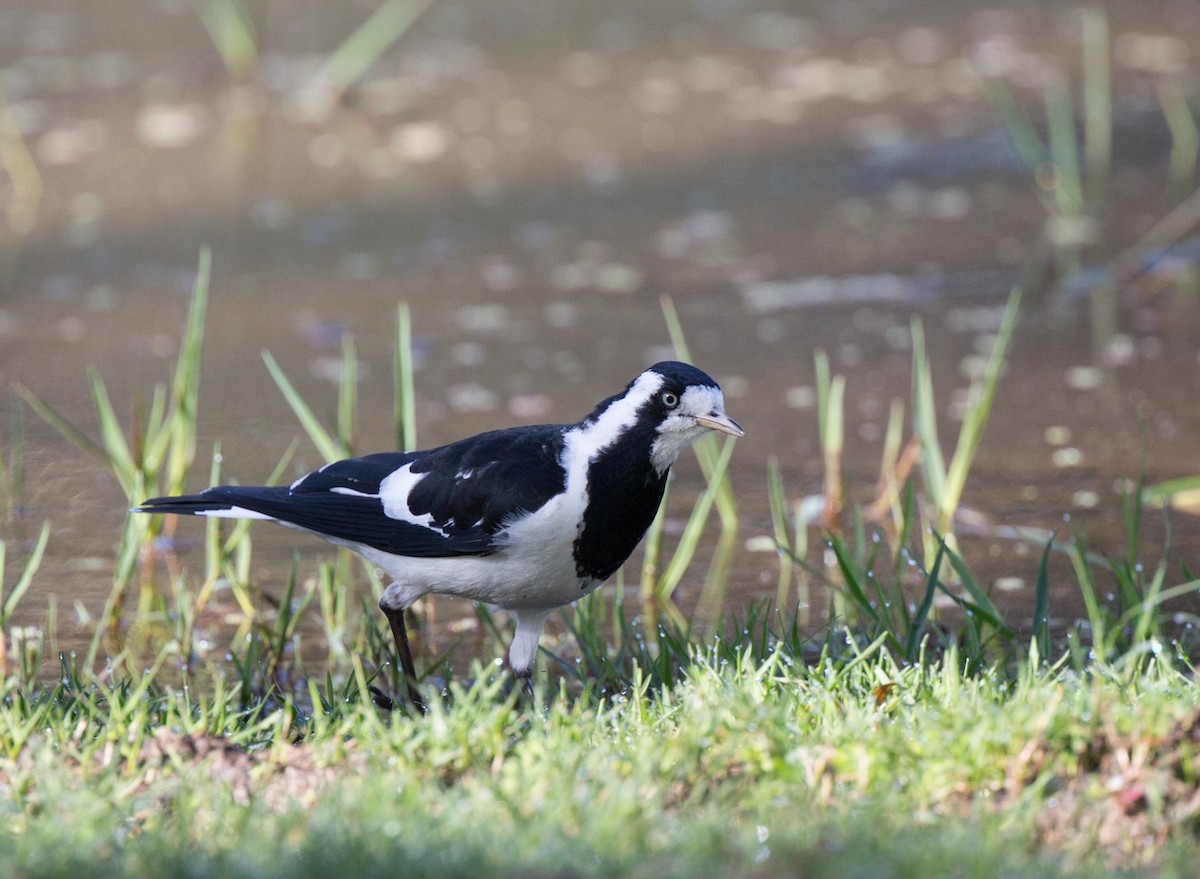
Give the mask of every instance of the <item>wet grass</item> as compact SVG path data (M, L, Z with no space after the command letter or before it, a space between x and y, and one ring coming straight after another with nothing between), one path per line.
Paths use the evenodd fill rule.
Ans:
M473 682L455 682L424 719L380 714L360 679L335 687L312 681L313 703L245 704L234 682L217 680L204 691L160 684L164 662L116 683L82 680L67 666L59 683L31 689L7 683L0 718L0 774L8 793L0 856L10 876L224 876L395 875L762 876L1101 876L1124 864L1128 875L1186 875L1197 848L1192 834L1198 697L1192 678L1161 657L1133 671L1096 664L1086 677L1028 665L1013 677L963 674L953 656L918 664L901 663L882 647L802 663L782 640L761 651L732 644L692 649L684 673L671 685L640 676L616 699L568 699L555 694L528 705L479 668Z
M780 564L777 603L730 609L724 599L729 557L740 523L728 469L732 443L697 448L706 483L677 539L655 522L642 566L561 613L567 635L543 654L535 697L514 692L501 666L483 660L456 674L446 655L421 655L429 715L380 710L371 689L398 690L386 627L374 608L379 582L345 553L311 571L300 559L277 596L249 581L252 533L245 524L207 522L200 570L183 570L160 523L132 516L117 550L113 590L86 656L53 655L54 623L14 631L9 621L36 574L50 526L34 544L1 543L0 648L0 871L17 876L500 875L1014 876L1187 875L1195 859L1200 706L1179 601L1194 601L1197 580L1141 555L1142 491L1126 498L1127 550L1117 558L1098 557L1081 535L1045 540L1033 611L1018 620L1001 613L952 540L955 508L981 434L1017 312L1015 299L947 465L932 421L928 366L914 346L914 439L905 442L902 405L893 406L875 503L845 497L840 475L843 380L824 369L820 413L828 475L822 510L838 513L812 525L775 465L767 478ZM100 442L24 391L33 410L111 466L131 494L182 489L192 465L207 269L203 260L176 377L126 433L99 376L92 377ZM279 370L272 372L312 442L329 458L354 451L356 353L347 339L334 426L323 425ZM1065 628L1053 626L1049 558L1067 555L1087 617ZM397 323L396 422L399 445L415 444L407 312ZM507 621L480 608L483 658L502 656ZM822 622L806 618L808 586L820 581L838 597ZM703 536L715 521L719 534L706 574L694 572ZM693 616L681 611L676 593L697 582L704 597ZM681 356L687 356L682 324L668 303L665 320ZM625 578L640 582L644 604L626 605ZM208 481L220 480L219 454L214 454ZM955 612L938 612L937 596L948 596Z

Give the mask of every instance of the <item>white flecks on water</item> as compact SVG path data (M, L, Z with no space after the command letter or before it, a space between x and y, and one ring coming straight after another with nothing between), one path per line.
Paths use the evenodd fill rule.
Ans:
M1069 388L1080 391L1090 391L1095 390L1103 384L1103 373L1100 369L1090 366L1076 366L1068 369L1065 376L1066 383Z
M1053 446L1063 446L1071 441L1072 434L1069 427L1062 425L1053 425L1046 428L1044 432L1044 439L1047 444Z
M463 383L449 387L446 392L446 401L453 411L460 414L479 412L490 412L496 410L499 404L499 399L496 393L476 383Z
M813 408L817 401L817 394L814 387L806 385L790 387L784 391L784 403L790 408L798 410L808 410Z
M1067 446L1055 450L1052 454L1051 458L1052 462L1055 467L1063 468L1079 466L1082 462L1083 458L1082 452L1078 449L1074 447Z
M191 144L201 136L207 126L207 113L204 107L198 104L171 104L156 102L144 106L139 112L136 123L138 137L148 146L159 148L180 148Z

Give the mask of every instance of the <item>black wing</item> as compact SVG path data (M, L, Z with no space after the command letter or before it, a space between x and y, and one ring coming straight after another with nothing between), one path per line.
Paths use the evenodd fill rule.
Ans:
M554 424L490 432L425 452L377 454L335 462L309 474L286 488L219 486L188 497L150 499L137 509L141 512L216 515L238 507L338 540L359 543L393 554L426 557L490 554L500 548L496 536L514 518L535 511L565 488L566 475L560 462L564 429ZM408 466L413 476L407 498L408 516L387 515L381 491L387 496L387 479Z

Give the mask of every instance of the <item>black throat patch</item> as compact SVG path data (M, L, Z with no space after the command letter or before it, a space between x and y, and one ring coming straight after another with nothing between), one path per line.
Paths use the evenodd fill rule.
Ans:
M625 562L652 522L663 497L668 473L658 474L650 463L650 449L656 435L653 426L636 425L600 454L587 468L587 502L581 530L574 544L574 556L577 576L584 579L606 580Z

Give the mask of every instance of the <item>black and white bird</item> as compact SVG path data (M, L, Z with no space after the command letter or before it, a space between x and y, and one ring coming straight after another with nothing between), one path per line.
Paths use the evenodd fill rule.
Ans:
M330 463L285 487L216 486L194 495L149 499L134 510L140 512L270 520L308 532L358 552L392 578L379 604L390 625L411 696L419 705L414 666L404 624L404 610L429 593L459 596L498 606L515 615L516 627L507 658L513 674L529 682L543 625L552 611L584 596L606 581L626 560L649 527L662 500L669 470L684 449L711 430L742 437L742 427L725 413L722 391L712 377L690 365L668 360L641 372L622 392L603 401L579 423L526 426L490 431L430 450L374 454Z

